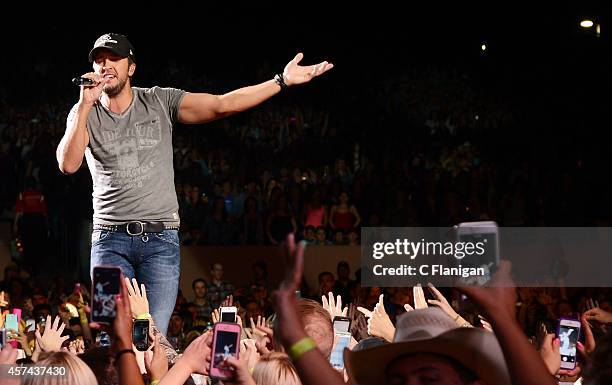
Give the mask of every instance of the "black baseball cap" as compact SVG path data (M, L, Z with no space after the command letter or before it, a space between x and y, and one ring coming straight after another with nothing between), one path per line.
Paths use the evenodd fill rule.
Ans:
M95 54L98 49L103 48L107 49L119 56L124 57L129 57L135 62L134 50L132 45L127 38L127 37L121 34L113 33L108 33L99 37L95 42L93 47L89 53L89 61L93 62L95 58Z

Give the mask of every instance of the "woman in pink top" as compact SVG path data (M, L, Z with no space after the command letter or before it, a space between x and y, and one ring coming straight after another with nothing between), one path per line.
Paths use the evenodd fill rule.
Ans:
M316 228L320 226L326 227L328 219L327 208L322 204L321 193L320 189L314 189L310 202L306 206L304 212L304 226L311 225Z

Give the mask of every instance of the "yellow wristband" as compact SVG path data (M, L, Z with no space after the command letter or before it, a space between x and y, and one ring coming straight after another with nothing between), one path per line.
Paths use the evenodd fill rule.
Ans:
M156 385L161 381L159 380L154 380L150 382L150 385Z
M296 360L300 358L304 354L309 351L317 347L313 339L309 337L304 337L292 345L289 350L288 354L292 360Z
M151 314L149 313L143 313L139 315L135 318L138 319L148 319L152 318Z

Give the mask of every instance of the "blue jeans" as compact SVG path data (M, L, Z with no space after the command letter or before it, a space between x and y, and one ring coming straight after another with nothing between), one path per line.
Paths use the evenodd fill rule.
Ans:
M154 233L137 236L131 236L123 232L113 232L105 230L94 230L92 234L91 261L91 273L96 265L119 266L126 277L131 278L135 277L139 284L145 284L151 314L159 330L166 335L168 324L176 302L180 272L180 252L178 230L165 230L161 233Z

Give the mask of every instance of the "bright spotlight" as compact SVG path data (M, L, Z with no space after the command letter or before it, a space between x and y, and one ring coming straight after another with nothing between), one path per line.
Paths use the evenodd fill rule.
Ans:
M486 51L487 47L486 44L482 44L481 47L481 49L483 52Z
M583 28L591 28L594 24L592 20L587 19L580 21L580 26Z

